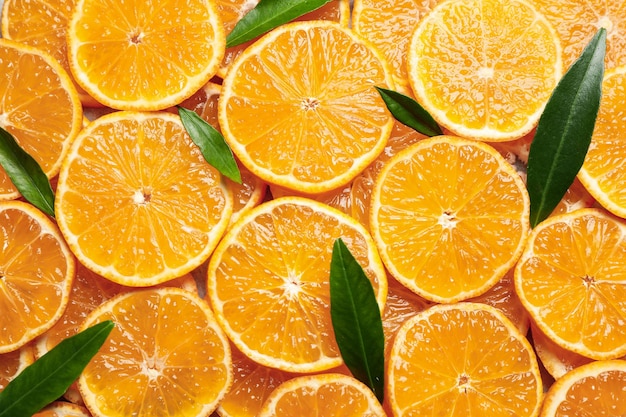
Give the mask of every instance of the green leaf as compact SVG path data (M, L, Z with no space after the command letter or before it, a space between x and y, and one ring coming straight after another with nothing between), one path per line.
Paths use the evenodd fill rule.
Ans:
M430 137L444 134L443 131L433 118L418 102L411 98L396 91L375 87L383 99L387 107L395 119L407 126L412 128L418 132Z
M527 175L527 186L531 201L530 218L531 226L534 227L548 216L555 208L573 182L583 163L590 144L600 104L606 45L606 30L602 27L596 34L579 57L559 82L547 104L539 121L536 133L530 148Z
M342 240L338 238L334 244L331 263L330 281L331 318L336 340L343 359L353 376L370 387L382 404L384 395L384 336L381 315L372 285L363 270Z
M0 163L17 189L26 200L50 216L54 218L54 194L49 181L39 164L28 153L22 149L10 133L0 127Z
M242 183L241 176L237 163L230 148L221 133L214 128L194 112L178 106L178 111L183 124L192 140L200 149L206 161L215 168L223 175L235 182L240 184Z
M29 417L64 394L67 389L77 378L106 340L114 326L113 321L105 321L91 327L63 341L31 365L26 368L0 392L0 417Z
M253 39L283 24L321 7L331 0L261 0L254 9L250 10L236 25L233 29L227 36L226 43L226 47L232 47Z

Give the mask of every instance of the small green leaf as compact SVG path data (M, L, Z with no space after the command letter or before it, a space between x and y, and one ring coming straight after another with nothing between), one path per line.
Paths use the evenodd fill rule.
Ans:
M64 340L43 356L25 369L0 392L0 417L29 417L65 393L67 389L77 378L106 340L114 326L113 321L105 321L89 328L71 337Z
M194 112L178 106L178 111L184 126L193 141L200 149L206 161L215 168L223 175L235 182L241 184L242 182L240 172L232 152L221 133L214 128Z
M336 340L343 359L353 376L370 387L378 399L382 403L384 395L384 336L381 315L372 285L363 270L342 240L338 238L334 244L331 263L330 280L331 318Z
M375 87L383 99L387 107L395 119L407 126L412 128L418 132L430 137L444 134L442 130L433 118L418 102L411 98L396 91Z
M17 189L26 200L50 216L54 218L54 194L49 181L47 177L37 162L27 152L22 149L10 133L0 127L0 163Z
M527 186L531 201L530 218L531 226L534 227L548 216L558 204L574 180L583 163L590 144L600 104L606 46L606 30L602 27L596 34L579 57L559 82L547 104L539 121L536 133L530 148L527 175Z
M256 7L251 10L241 19L227 36L226 43L226 47L232 47L253 39L283 24L321 7L331 0L261 0Z

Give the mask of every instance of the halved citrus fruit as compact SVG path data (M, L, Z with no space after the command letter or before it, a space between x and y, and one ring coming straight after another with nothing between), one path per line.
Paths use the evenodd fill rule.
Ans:
M209 416L215 409L232 384L231 355L228 340L216 322L208 304L193 293L177 288L161 288L140 290L119 295L107 301L86 317L82 329L106 320L111 320L116 324L107 340L79 377L79 388L88 409L95 415L101 417L153 416L157 415L180 416Z
M530 235L527 246L516 267L515 275L516 291L535 324L554 342L571 351L593 359L614 359L626 354L626 330L622 324L626 319L626 306L623 302L626 296L626 223L599 209L581 209L573 212L548 218L534 228Z
M98 0L77 0L67 31L68 55L70 67L75 79L90 95L103 104L112 108L128 110L160 110L177 104L187 98L209 81L216 72L224 54L225 35L214 1L198 0L185 1L184 7L176 0L159 1L125 2L121 0L102 1Z
M38 162L48 178L54 177L59 171L62 160L68 151L71 143L82 127L83 114L81 104L75 89L67 73L52 56L36 48L5 39L0 38L0 71L3 75L0 79L0 126L14 136L18 144ZM0 166L0 199L11 199L19 197L19 193L4 170Z
M185 130L179 117L165 112L142 113L136 112L117 112L95 119L76 139L59 175L55 208L59 226L72 250L86 267L124 286L146 286L155 285L188 273L207 259L228 225L233 206L232 195L223 182L220 173L208 164Z
M308 199L296 197L284 197L261 204L242 216L229 230L210 259L208 271L207 292L217 318L231 340L245 355L264 365L292 372L317 372L338 366L343 363L334 338L330 316L329 272L333 245L336 239L341 238L363 268L374 288L377 300L382 311L387 292L386 275L373 241L365 229L352 218L324 204Z
M6 353L20 348L53 326L61 316L67 305L75 273L75 260L57 227L48 217L29 204L18 201L6 201L0 203L0 290L0 353Z
M219 106L219 119L222 132L235 154L250 171L267 182L309 194L325 192L347 184L383 151L393 125L393 119L374 86L393 86L387 65L372 47L349 30L331 22L316 21L286 24L268 33L248 48L233 64L224 81Z
M562 75L561 47L558 35L550 23L525 0L448 0L440 3L417 24L408 47L408 75L411 86L418 100L440 124L456 134L465 137L493 141L512 140L523 136L534 128L552 92Z
M505 415L518 416L537 416L544 393L536 357L529 342L498 309L482 304L464 302L451 305L436 305L407 320L397 333L389 359L388 369L387 395L394 417L430 415L500 417Z
M524 184L517 173L495 149L483 143L449 136L439 136L422 140L400 152L390 159L377 177L371 200L370 227L381 256L388 270L398 281L426 299L437 302L451 303L483 294L504 276L514 265L522 251L529 228L529 198Z

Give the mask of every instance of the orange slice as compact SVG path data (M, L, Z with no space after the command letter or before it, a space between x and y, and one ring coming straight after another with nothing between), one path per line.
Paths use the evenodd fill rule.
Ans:
M88 410L84 407L74 404L62 401L56 401L51 404L47 406L39 412L33 415L33 417L92 417Z
M548 373L556 380L562 377L568 372L580 366L593 361L593 359L588 358L566 349L560 346L554 342L539 329L534 324L531 328L533 345L539 359Z
M491 147L482 143L449 136L439 136L422 140L400 152L390 159L379 174L371 198L370 227L383 261L388 270L398 281L426 299L437 302L451 303L483 294L504 276L514 265L522 251L529 228L529 199L525 186L516 171Z
M175 105L187 98L209 81L216 72L224 53L225 37L221 21L213 2L198 0L186 1L183 8L176 0L135 2L130 3L119 0L104 1L96 0L77 0L67 31L68 53L70 67L76 81L95 99L109 107L128 110L159 110Z
M623 302L626 296L626 224L598 209L581 209L573 212L548 218L533 230L523 254L516 267L515 275L516 291L535 323L549 338L562 347L584 356L595 359L614 359L626 354L626 329L621 325L626 319L626 307Z
M381 311L387 292L386 276L371 237L354 219L322 203L300 197L285 197L264 203L252 209L233 225L211 257L208 270L207 292L217 318L231 340L245 355L263 365L291 372L316 372L339 366L342 362L334 337L330 316L329 271L333 245L336 239L342 238L372 282Z
M579 367L568 373L551 386L547 393L541 413L541 417L573 416L591 416L604 417L626 415L626 409L626 365L626 361L620 360L612 360L608 361L596 361Z
M0 354L0 392L17 376L28 366L32 364L35 360L33 346L28 344L16 350L6 353Z
M48 178L54 177L59 171L61 163L69 148L70 144L82 128L82 107L75 89L68 75L54 58L46 53L32 47L0 38L0 71L3 75L0 79L0 126L14 136L18 144L38 162ZM20 195L4 170L0 167L0 199L13 199Z
M208 416L213 412L229 388L232 382L231 357L228 341L216 322L207 303L194 294L181 289L163 288L142 290L119 295L103 304L88 316L83 325L83 329L106 320L112 320L116 325L105 343L80 376L79 387L88 409L95 415L101 417L153 416L157 415L196 416Z
M53 326L61 316L68 303L71 288L75 273L75 260L56 226L41 212L29 204L17 201L0 202L0 269L2 273L0 282L0 354L18 349Z
M347 29L330 22L316 21L286 24L272 31L248 48L233 64L224 82L219 105L219 121L226 140L242 163L253 173L267 182L308 194L323 193L347 184L383 151L393 125L393 119L374 86L392 86L388 66L369 45Z
M297 377L285 382L275 389L265 403L258 417L298 416L307 417L348 415L354 417L382 417L386 416L385 412L370 389L364 384L352 377L341 374L332 373Z
M543 388L536 357L529 342L499 310L483 304L460 303L452 305L436 305L407 320L397 333L389 359L387 393L394 417L429 415L499 417L506 415L525 416L537 416L541 404Z
M512 140L523 136L535 127L546 103L562 74L561 49L558 35L550 23L525 0L452 0L442 2L421 20L413 33L408 50L408 73L410 84L418 100L442 126L461 136L492 141Z
M590 194L606 209L618 216L626 219L626 191L623 185L626 180L626 141L623 134L626 128L626 114L624 110L626 106L626 96L624 92L626 85L626 65L611 71L607 72L603 81L601 102L591 143L583 165L579 172L578 177Z
M72 250L84 265L95 272L120 284L130 286L149 286L161 283L188 273L207 259L228 225L233 205L231 193L223 183L217 170L206 162L197 146L191 141L178 117L168 113L118 112L95 119L75 141L60 173L55 206L59 226Z

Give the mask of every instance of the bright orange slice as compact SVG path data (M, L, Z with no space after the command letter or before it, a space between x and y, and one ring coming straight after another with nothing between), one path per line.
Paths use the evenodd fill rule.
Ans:
M4 390L5 387L28 366L32 364L35 360L33 347L30 343L20 348L11 352L0 354L0 391Z
M469 303L460 303L452 305L436 305L407 320L397 333L388 364L387 396L395 417L436 415L441 416L466 416L499 417L507 415L523 417L537 416L542 401L543 389L536 357L529 342L499 310L483 304Z
M390 159L379 174L371 197L370 228L382 258L389 272L404 285L423 297L432 301L450 303L474 297L484 293L503 277L514 265L522 251L529 228L529 198L524 184L517 173L494 148L482 143L449 136L440 136L422 140L400 152Z
M18 349L53 326L61 316L68 303L71 288L75 273L75 260L55 224L41 212L29 204L18 201L0 203L0 268L2 272L0 279L0 354Z
M62 401L56 401L51 404L47 406L39 412L33 415L33 417L92 417L87 408L74 404Z
M348 183L381 153L392 130L393 119L374 86L392 86L392 81L386 64L372 47L349 30L331 22L316 21L291 23L273 30L251 46L233 64L224 82L219 105L220 126L228 143L238 158L253 173L267 182L309 194L329 191Z
M441 2L419 22L412 36L408 51L408 75L411 86L418 100L440 124L459 136L492 141L506 141L521 137L532 130L538 121L545 105L562 74L561 48L559 38L552 25L525 0L452 0Z
M55 206L59 226L72 250L86 267L124 286L150 286L176 278L188 273L207 259L228 225L232 209L232 195L224 184L218 171L207 163L200 151L187 134L178 116L163 112L144 113L130 112L118 112L95 119L75 141L60 173Z
M324 204L308 199L296 197L284 197L261 204L242 216L229 230L211 257L208 271L207 292L217 318L233 343L247 356L264 365L292 372L316 372L342 365L342 360L334 338L330 316L329 272L333 245L336 239L342 238L372 282L381 311L387 292L386 275L372 239L363 227L350 217Z
M112 320L116 325L105 343L80 376L79 387L86 405L93 414L100 417L152 416L156 415L202 417L211 415L232 384L231 355L227 338L217 324L207 303L196 295L181 289L162 288L141 290L119 295L103 304L89 315L84 322L82 329L106 320Z

